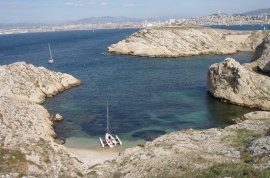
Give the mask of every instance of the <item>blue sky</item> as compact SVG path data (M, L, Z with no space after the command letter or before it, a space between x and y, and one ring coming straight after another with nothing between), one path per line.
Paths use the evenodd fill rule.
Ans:
M217 12L218 10L226 13L243 12L263 8L269 8L270 6L269 0L0 0L0 23L21 22L31 22L54 23L70 21L88 17L107 16L121 16L142 18L172 16L182 17L201 16L208 15Z

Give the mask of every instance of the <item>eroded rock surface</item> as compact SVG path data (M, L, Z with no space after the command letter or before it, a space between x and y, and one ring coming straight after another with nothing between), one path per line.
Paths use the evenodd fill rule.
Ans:
M230 30L214 29L203 27L160 27L154 28L144 29L115 44L111 45L108 49L109 53L119 54L123 54L140 56L159 57L171 57L188 56L206 54L228 54L235 53L241 51L253 51L257 45L261 43L263 38L267 35L267 31L238 31Z
M215 64L211 65L208 71L208 90L213 96L222 100L228 102L235 104L246 106L254 108L259 108L267 110L270 110L270 77L259 74L253 71L247 67L243 66L232 58L227 58L222 62Z
M0 85L1 87L0 92L0 96L5 96L24 99L32 101L36 103L43 103L46 97L51 97L55 95L59 92L69 88L80 84L79 80L70 75L58 72L54 72L46 69L43 67L35 67L31 64L27 64L24 62L19 62L8 65L0 66Z

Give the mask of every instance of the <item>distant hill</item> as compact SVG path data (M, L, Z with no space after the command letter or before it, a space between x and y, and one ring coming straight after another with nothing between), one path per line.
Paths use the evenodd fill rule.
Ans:
M270 15L270 8L265 8L267 9L260 9L256 10L243 13L241 14L246 15L253 16L258 15L264 13L266 13Z
M111 23L109 22L115 23L132 22L141 22L144 20L137 18L120 17L102 16L104 17L94 17L86 18L78 20L71 22L73 24L83 24L90 23L94 24L99 23Z

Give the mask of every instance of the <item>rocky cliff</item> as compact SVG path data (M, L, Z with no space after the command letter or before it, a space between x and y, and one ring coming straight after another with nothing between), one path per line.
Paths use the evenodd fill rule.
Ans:
M44 107L38 104L44 102L46 96L50 97L63 90L79 84L81 82L70 75L57 72L53 72L41 67L34 67L33 65L22 62L11 64L0 67L0 150L0 176L7 174L12 177L19 177L23 175L30 175L38 177L64 177L69 176L74 177L78 177L85 168L83 164L66 151L62 145L55 143L55 139L56 135L53 129L52 117Z
M188 56L206 54L228 54L235 53L241 51L253 51L257 45L261 43L262 39L267 35L267 31L237 31L231 30L213 29L205 27L160 27L154 28L144 29L115 44L111 45L108 49L109 52L115 54L123 54L140 56L159 57L173 57Z
M270 90L269 92L270 84L270 77L262 75L255 72L246 66L243 66L233 59L227 57L223 62L211 65L208 71L208 90L213 96L222 100L223 101L245 106L253 108L260 108L266 110L270 110Z

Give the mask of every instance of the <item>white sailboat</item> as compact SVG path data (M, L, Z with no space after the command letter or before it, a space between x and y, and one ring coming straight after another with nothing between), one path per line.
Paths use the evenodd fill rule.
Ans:
M122 143L120 139L117 135L113 136L110 131L109 122L109 116L108 101L107 102L107 128L105 136L105 139L103 140L99 137L100 142L102 147L109 146L111 148L117 145L117 144L122 145Z
M49 55L48 63L52 64L53 62L54 64L54 60L52 56L50 45L50 43L48 43L49 53L50 57Z

